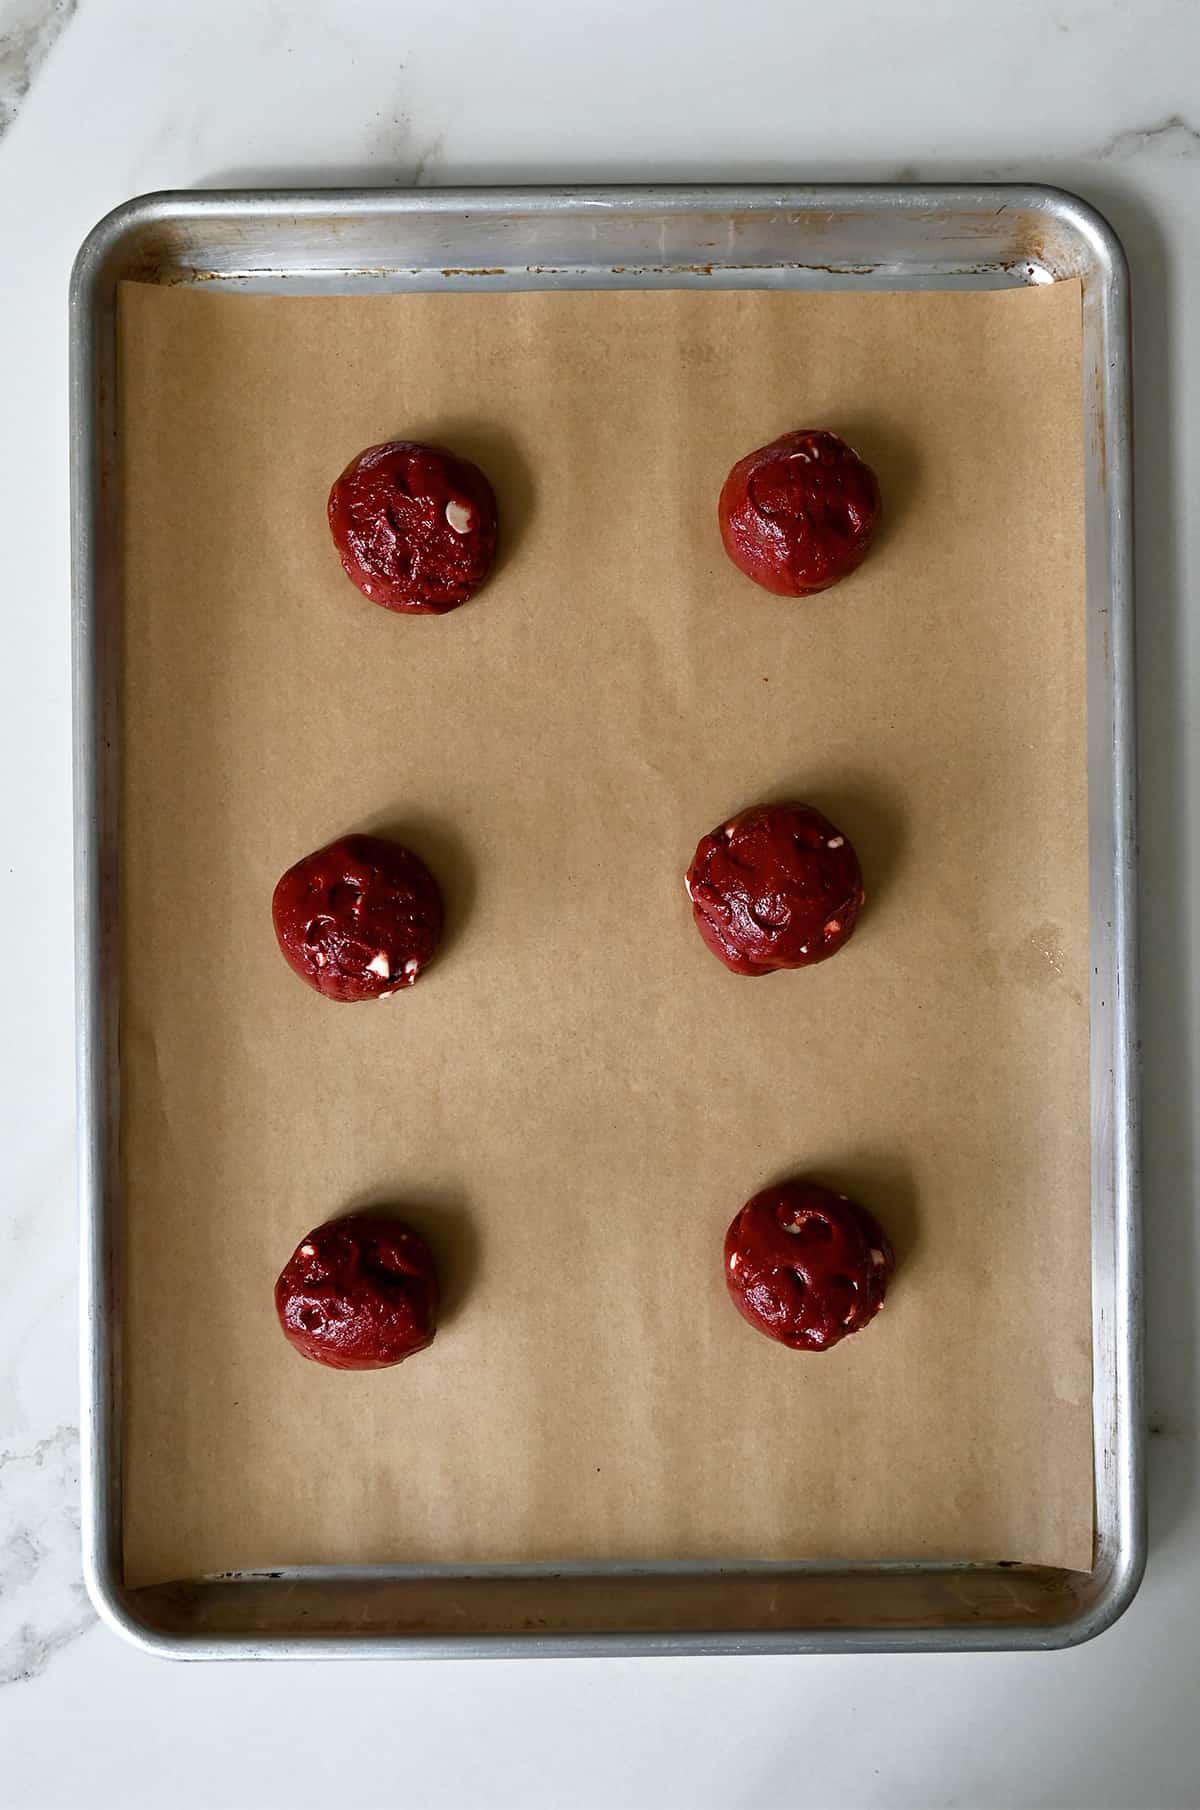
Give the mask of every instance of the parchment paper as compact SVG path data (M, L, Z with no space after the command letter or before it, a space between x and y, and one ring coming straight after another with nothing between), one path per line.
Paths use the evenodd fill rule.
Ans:
M122 1051L125 1200L125 1547L130 1582L303 1561L879 1557L1091 1562L1086 816L1079 290L1067 284L1002 293L853 296L707 292L272 299L128 285L121 296L125 572ZM698 837L739 805L792 795L826 810L860 848L869 905L847 950L816 970L751 980L725 973L694 931L681 878ZM504 565L478 600L443 619L399 619L366 602L341 574L324 521L329 482L360 448L393 435L439 440L483 462L501 497ZM396 830L434 866L451 908L445 952L414 992L382 1004L332 1006L299 984L275 950L268 905L278 873L312 847L353 828ZM800 1357L755 1335L725 1298L720 1248L727 1221L751 1192L794 1171L829 1179L876 1210L898 1247L899 1271L882 1317L830 1355ZM434 1348L396 1370L360 1376L324 1372L289 1351L272 1315L273 1279L303 1232L355 1204L400 1206L435 1245L449 1300ZM878 468L887 530L862 573L823 599L793 604L762 595L726 563L715 528L715 496L735 457L798 424L837 428Z

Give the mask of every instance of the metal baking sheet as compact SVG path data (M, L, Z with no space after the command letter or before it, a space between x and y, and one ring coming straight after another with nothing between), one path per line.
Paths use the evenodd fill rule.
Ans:
M1109 226L1079 199L1045 187L804 187L163 194L128 203L94 228L75 263L71 303L78 1016L83 1349L83 1546L87 1586L106 1621L147 1650L174 1657L433 1656L1015 1649L1077 1644L1110 1624L1134 1596L1144 1563L1137 1114L1128 273ZM316 1567L236 1573L132 1590L121 1579L121 1281L116 1123L120 1074L115 979L116 641L120 618L115 379L116 287L123 278L261 292L361 294L423 289L597 288L742 286L803 289L1004 287L1079 278L1083 296L1088 708L1095 1561L1087 1574L1021 1565L866 1563Z

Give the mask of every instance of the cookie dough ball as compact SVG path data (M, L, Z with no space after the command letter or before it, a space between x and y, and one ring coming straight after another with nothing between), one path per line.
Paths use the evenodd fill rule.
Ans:
M397 1221L368 1215L352 1215L320 1225L300 1243L277 1280L274 1291L277 1314L286 1339L302 1356L330 1367L345 1370L369 1370L394 1365L431 1344L435 1333L438 1298L437 1278L431 1253L417 1232Z
M696 924L706 945L734 973L751 976L815 964L835 954L849 940L864 899L860 865L849 839L816 810L798 805L757 805L739 813L701 840L685 880Z
M797 598L823 591L855 571L870 548L881 508L879 487L872 469L836 434L819 430L800 430L786 434L742 459L731 470L718 499L722 541L731 560L745 575L773 594Z
M724 1249L725 1279L730 1296L743 1317L761 1333L795 1350L824 1351L865 1326L881 1309L894 1265L893 1249L872 1214L851 1200L813 1182L794 1181L760 1192L743 1207L727 1230Z
M438 448L404 440L370 447L353 460L332 487L328 504L330 527L345 572L366 596L387 609L407 613L445 613L468 601L486 581L492 566L497 542L497 514L494 493L482 471L472 463Z
M388 997L414 984L438 948L443 922L442 898L434 876L417 856L398 843L367 835L348 835L308 855L287 871L276 885L272 905L273 924L281 951L294 972L327 999L350 1002Z

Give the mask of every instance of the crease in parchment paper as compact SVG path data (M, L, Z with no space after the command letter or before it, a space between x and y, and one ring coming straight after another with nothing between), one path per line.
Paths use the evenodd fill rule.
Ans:
M303 1562L793 1558L1008 1559L1087 1568L1092 1544L1084 601L1079 288L965 294L571 293L283 299L125 285L119 296L124 616L121 785L124 1537L130 1583ZM827 810L861 850L868 902L852 943L817 969L751 980L728 975L699 943L681 879L699 837L741 804L789 794ZM481 457L499 492L506 551L487 589L449 617L404 620L369 605L341 574L324 519L329 483L364 445L412 433ZM406 827L446 888L454 931L417 988L385 1005L331 1006L289 973L271 936L270 891L292 861L338 833ZM894 1236L901 1262L883 1314L825 1356L798 1356L755 1335L724 1296L721 1238L736 1208L772 1179L801 1171L857 1191ZM456 1304L430 1351L391 1372L325 1373L288 1349L272 1315L273 1279L305 1230L365 1199L394 1202L433 1237ZM733 460L787 428L843 430L880 472L886 517L878 548L850 582L807 603L768 598L727 564L715 528L716 495ZM1037 985L1015 957L1050 925L1055 959Z

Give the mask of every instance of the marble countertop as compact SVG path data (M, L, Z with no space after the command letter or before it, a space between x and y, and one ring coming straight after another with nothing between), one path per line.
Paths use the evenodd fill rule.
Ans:
M1200 1804L1200 1668L1195 1165L1200 615L1186 606L1200 579L1200 514L1185 503L1200 482L1200 6L1196 0L906 0L739 0L580 0L444 0L417 9L386 0L187 0L154 9L134 0L0 0L0 208L7 254L0 298L0 505L6 558L0 670L2 929L8 1003L0 1054L0 1806L398 1806L849 1806L1180 1806ZM97 217L146 189L211 185L649 179L1030 178L1074 187L1107 212L1126 242L1135 286L1149 1452L1152 1554L1143 1591L1120 1625L1084 1650L1048 1656L386 1665L177 1666L146 1659L96 1623L78 1577L65 295L73 251Z

